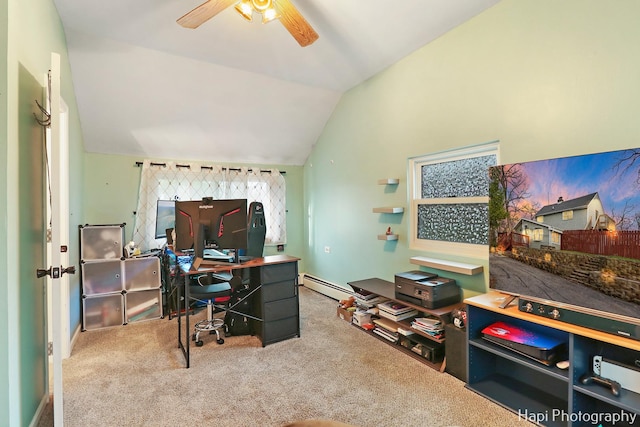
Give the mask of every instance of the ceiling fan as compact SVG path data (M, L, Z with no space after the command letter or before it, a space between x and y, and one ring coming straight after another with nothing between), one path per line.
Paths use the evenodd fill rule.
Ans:
M289 0L209 0L189 12L177 20L177 23L186 28L196 28L230 6L235 5L235 9L246 19L252 21L252 15L254 11L262 14L264 23L278 19L302 47L308 46L317 40L319 36L305 19Z

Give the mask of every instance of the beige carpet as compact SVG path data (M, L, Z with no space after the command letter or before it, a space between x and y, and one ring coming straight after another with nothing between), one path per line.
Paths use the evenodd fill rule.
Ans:
M464 383L445 373L439 373L336 317L336 301L308 289L300 287L301 337L262 347L258 339L250 336L228 337L223 345L215 344L215 336L204 336L204 347L192 347L190 368L185 370L183 357L177 346L177 321L164 318L103 330L82 332L69 358L63 362L65 426L165 426L198 425L225 427L283 426L294 421L308 419L329 419L362 427L417 426L487 426L528 425L511 412L464 388ZM51 425L49 413L39 425Z

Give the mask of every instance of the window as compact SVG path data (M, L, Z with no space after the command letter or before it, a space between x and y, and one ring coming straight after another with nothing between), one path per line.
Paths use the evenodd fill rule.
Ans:
M569 220L573 219L573 212L571 209L570 211L566 211L562 212L562 219L565 220Z
M560 245L561 241L561 234L555 231L552 231L551 234L551 242L554 244Z
M536 219L537 222L540 223L544 223L544 216L537 216Z
M409 178L411 206L410 239L410 248L420 250L476 257L486 256L489 226L488 221L489 167L498 165L498 141L409 159Z
M536 241L542 241L544 236L544 230L539 228L537 228L533 230L533 240Z
M142 167L138 204L134 227L133 239L144 250L159 248L165 243L165 239L155 239L155 220L157 200L200 200L204 197L211 197L215 199L231 199L240 198L247 199L249 203L257 200L263 204L267 226L265 241L265 245L286 244L286 187L284 177L278 170L264 170L244 168L225 168L221 166L208 166L197 164L177 164L170 162L163 164L152 164L149 160L144 160Z

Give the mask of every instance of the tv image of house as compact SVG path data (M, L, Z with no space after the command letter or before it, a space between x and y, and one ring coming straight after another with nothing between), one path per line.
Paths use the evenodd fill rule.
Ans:
M536 220L539 224L543 224L561 230L602 230L615 231L615 221L608 215L604 211L604 207L597 191L596 192L565 201L560 196L556 203L542 207L535 215Z
M586 195L565 201L560 196L556 203L544 206L535 215L535 220L521 218L514 228L514 232L525 236L529 247L539 249L561 249L563 231L570 230L583 230L616 231L615 221L604 212L604 208L598 193L594 192Z
M529 247L537 249L561 249L561 242L562 230L558 229L547 224L541 223L529 219L521 218L514 228L514 232L525 236Z

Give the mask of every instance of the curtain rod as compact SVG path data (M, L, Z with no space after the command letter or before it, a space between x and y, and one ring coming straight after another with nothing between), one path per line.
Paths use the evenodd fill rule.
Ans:
M166 163L161 163L151 162L150 165L153 166L159 166L166 167ZM190 169L190 165L175 164L176 168L185 168ZM232 168L222 167L222 170L238 171L242 170L239 168ZM201 169L206 169L211 170L214 168L211 166L200 166ZM140 161L135 161L135 166L140 167L144 164ZM270 173L270 170L260 170L261 173ZM286 171L280 171L281 174L286 174ZM251 167L247 171L252 172Z

